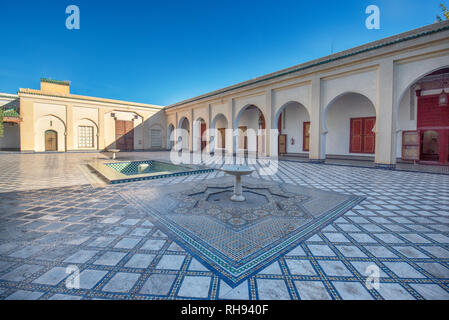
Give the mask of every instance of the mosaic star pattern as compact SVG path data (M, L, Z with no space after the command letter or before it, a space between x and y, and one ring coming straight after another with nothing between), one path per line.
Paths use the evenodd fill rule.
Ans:
M216 171L211 173L96 188L91 187L78 169L80 155L70 155L70 161L59 166L44 164L50 158L36 155L1 155L0 182L0 299L449 299L449 178L445 175L403 172L294 162L281 162L277 174L270 176L252 175L262 179L338 193L365 197L364 201L357 205L320 231L312 235L234 288L224 282L216 270L208 268L161 230L145 212L137 211L119 195L118 191L144 190L154 186L172 186L188 182L199 183L208 179L222 177L223 173ZM371 290L366 287L367 267L377 265L380 272L380 288ZM66 288L68 266L76 266L80 272L80 289ZM52 170L52 178L39 180L33 186L26 174L34 167L34 177L42 170ZM48 188L55 180L60 182L54 188ZM138 156L150 158L156 155L152 153ZM16 171L15 180L10 175Z
M153 222L161 227L180 244L208 266L215 270L230 286L234 287L293 247L310 234L314 233L360 202L363 198L337 194L314 189L282 184L251 178L244 179L244 195L248 199L244 202L236 203L229 200L233 187L233 176L211 179L202 184L194 183L179 184L175 187L160 187L119 192L128 202L135 205L136 210L144 211L154 218Z

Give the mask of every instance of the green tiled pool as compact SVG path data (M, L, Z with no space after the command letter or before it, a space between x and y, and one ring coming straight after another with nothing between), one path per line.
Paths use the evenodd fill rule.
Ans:
M214 170L203 166L189 165L177 165L165 162L150 160L143 160L141 161L109 161L89 163L89 166L96 170L101 175L110 183L113 184L130 182L165 178L175 176L179 176L212 172Z

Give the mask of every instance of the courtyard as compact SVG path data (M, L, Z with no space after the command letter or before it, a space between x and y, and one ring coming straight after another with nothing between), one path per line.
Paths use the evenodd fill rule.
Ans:
M273 175L260 175L256 172L246 179L247 187L262 190L254 194L254 207L248 207L248 219L238 221L220 216L218 211L213 217L206 216L206 212L214 212L210 204L201 197L192 201L187 196L200 197L212 188L221 188L230 183L223 172L217 170L209 173L114 185L108 185L90 171L86 164L90 161L108 158L101 153L29 154L0 154L0 299L162 299L327 300L380 299L393 300L449 299L449 175L387 170L361 167L291 161L280 161L277 173ZM252 216L260 204L262 192L267 199L292 196L290 206L297 206L314 217L293 217L297 223L293 228L281 223L289 206ZM169 152L137 152L118 154L121 159L169 161ZM73 287L68 285L74 269L79 273L79 283ZM379 280L377 286L368 286L371 277Z

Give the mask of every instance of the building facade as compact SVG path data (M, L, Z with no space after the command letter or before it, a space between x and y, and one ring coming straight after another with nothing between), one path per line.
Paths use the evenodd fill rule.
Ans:
M43 79L40 90L20 89L17 95L1 95L0 101L9 117L5 117L5 136L0 139L0 149L18 149L22 151L85 151L115 148L122 150L147 150L170 149L174 146L193 152L222 153L231 154L253 152L268 157L282 154L307 157L312 161L320 162L332 157L374 161L378 166L393 167L399 160L444 165L449 165L449 107L447 100L449 89L449 22L445 21L374 42L212 92L165 107L74 95L70 94L70 83ZM255 138L247 132L256 132Z
M327 157L353 158L374 161L379 166L393 167L399 160L438 164L449 164L449 105L440 102L449 92L449 22L445 21L404 33L238 84L169 106L166 110L168 136L174 132L176 142L181 141L183 147L195 152L203 148L211 152L219 150L232 154L252 150L263 156L283 154L308 156L312 161L322 162ZM247 140L244 133L251 129L258 132L257 139Z
M19 150L23 152L41 152L100 151L110 149L118 149L125 151L160 149L165 149L165 115L162 106L151 105L76 95L70 94L70 82L41 79L41 90L20 89L17 95L4 96L3 100L5 116L14 111L13 117L5 117L5 132L4 137L0 139L0 145L2 150Z

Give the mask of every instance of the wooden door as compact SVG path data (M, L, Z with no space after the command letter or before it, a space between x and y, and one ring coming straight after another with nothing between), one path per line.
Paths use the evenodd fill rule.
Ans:
M52 130L49 130L45 132L45 151L57 151L58 149L57 132Z
M306 152L310 151L310 122L304 122L303 125L303 151L307 151Z
M362 145L363 141L362 137L363 127L363 121L362 117L357 119L351 119L350 138L350 153L362 153Z
M283 134L282 134L280 135L279 136L279 155L282 155L287 154L287 135Z
M371 117L367 118L355 118L351 119L350 128L350 153L360 153L373 154L375 151L375 134L373 131L376 121L376 117Z
M376 122L376 118L366 118L364 119L363 128L363 151L362 153L374 154L375 152L375 134L373 131Z
M123 151L133 151L134 149L134 130L133 132L134 126L133 121L130 121L116 120L116 148Z

